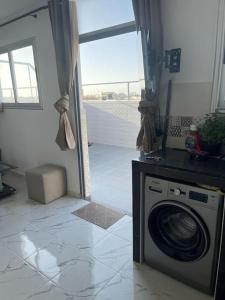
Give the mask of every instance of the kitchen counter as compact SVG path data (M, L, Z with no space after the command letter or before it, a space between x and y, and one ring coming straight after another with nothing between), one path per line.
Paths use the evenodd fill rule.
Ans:
M154 176L172 180L176 180L185 182L189 184L202 184L217 187L225 191L225 161L211 158L205 161L197 161L189 159L189 154L185 151L179 150L167 149L165 153L161 153L155 154L161 157L161 160L147 159L144 155L137 160L132 160L133 191L133 257L135 262L142 262L141 244L142 242L141 234L142 228L141 219L142 209L142 203L144 195L144 183L146 175ZM224 300L225 290L225 222L222 223L221 252L218 269L218 276L215 297L216 300Z

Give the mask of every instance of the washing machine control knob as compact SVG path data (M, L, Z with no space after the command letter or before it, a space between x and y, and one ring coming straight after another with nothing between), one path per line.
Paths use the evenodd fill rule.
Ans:
M181 190L177 188L178 189L174 189L174 195L176 196L180 196L181 192Z

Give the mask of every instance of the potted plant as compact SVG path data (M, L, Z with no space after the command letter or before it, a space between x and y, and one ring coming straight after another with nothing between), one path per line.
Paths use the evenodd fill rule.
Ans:
M201 140L201 146L202 150L208 152L210 155L217 156L221 154L221 147L225 140L225 115L218 113L215 113L211 114L207 114L205 118L204 123L200 126Z

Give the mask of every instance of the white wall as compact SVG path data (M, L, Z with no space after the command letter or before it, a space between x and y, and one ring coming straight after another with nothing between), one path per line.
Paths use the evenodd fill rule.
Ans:
M68 179L68 189L70 193L79 194L79 183L77 157L77 153L73 151L69 152L62 152L54 142L58 127L58 115L53 106L54 102L59 98L59 90L58 86L56 64L49 16L47 11L40 12L37 19L28 17L0 29L0 47L32 37L36 37L37 54L37 58L39 70L39 81L42 103L43 101L43 110L30 110L6 109L5 112L0 114L0 147L2 151L3 160L17 166L22 172L28 169L44 163L55 163L66 167Z
M181 72L172 76L164 71L164 84L168 78L172 78L174 83L171 112L172 115L198 115L210 112L213 73L216 39L216 30L218 10L218 0L162 0L162 8L164 32L164 45L165 49L178 48L182 48ZM166 88L163 93L165 94Z
M137 136L140 128L140 114L138 111L138 101L131 101L113 100L111 101L83 101L83 104L86 111L87 116L87 120L88 138L90 142L131 148L135 149Z

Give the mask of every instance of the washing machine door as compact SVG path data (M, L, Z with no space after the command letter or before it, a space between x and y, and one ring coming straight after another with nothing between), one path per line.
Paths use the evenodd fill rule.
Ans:
M200 217L191 209L187 206L175 201L162 201L155 205L150 212L148 222L148 228L152 239L159 249L165 254L177 260L187 262L198 260L204 256L208 250L210 242L208 231L206 226Z

